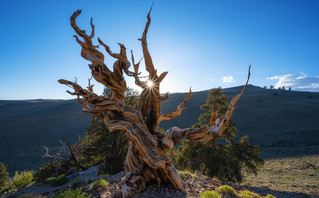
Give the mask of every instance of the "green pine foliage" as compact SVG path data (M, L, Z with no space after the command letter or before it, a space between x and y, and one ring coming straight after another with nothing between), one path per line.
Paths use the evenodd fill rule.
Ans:
M113 132L112 134L102 120L98 119L91 122L90 126L87 130L87 135L82 138L84 142L82 145L88 146L83 148L83 150L79 156L79 159L83 164L86 168L93 166L99 165L103 164L103 168L102 172L112 174L118 173L120 171L124 170L124 162L126 155L128 146L127 145L127 140L125 136L122 132Z
M34 179L37 183L41 183L47 179L47 178L56 176L57 169L58 167L56 163L54 162L47 162L49 163L42 164L39 168L35 175L34 174Z
M9 181L9 188L14 189L18 189L29 185L32 184L33 180L33 171L24 171L20 173L19 172L15 172L15 174L14 178Z
M61 191L59 192L54 196L52 197L57 198L89 198L92 196L90 195L86 196L86 193L84 192L82 192L82 187L74 189L73 190L70 186L69 189L65 191Z
M1 162L0 163L0 190L5 187L7 183L9 178L9 174L8 174L6 166Z
M203 174L213 177L215 176L222 181L233 182L241 182L243 179L243 171L247 171L256 174L258 167L262 166L264 162L259 156L260 147L249 144L247 136L241 138L240 142L235 142L234 139L238 130L234 122L230 121L229 125L225 132L225 140L218 141L217 143L212 141L204 143L192 142L186 139L182 141L182 146L178 147L175 151L170 153L170 155L173 160L175 166L179 169L184 169L193 171L198 170ZM225 116L229 103L229 98L223 94L221 88L213 89L209 91L206 103L200 107L205 112L199 116L199 122L192 126L198 128L206 125L209 123L212 112L218 112L219 117Z
M0 190L5 187L8 182L9 176L9 172L8 174L7 168L1 161L0 164Z
M89 128L87 128L87 135L83 137L81 141L83 141L82 146L80 149L81 155L80 153L79 159L85 167L89 168L89 167L102 164L102 170L100 170L102 173L115 174L120 171L124 170L124 163L128 147L127 140L124 133L120 132L115 132L111 133L108 128L101 119L95 119L97 120L92 120ZM128 88L125 95L124 103L129 106L135 106L138 98L138 92L130 88ZM106 97L110 97L112 93L109 89L105 88L103 94Z
M54 161L46 163L41 165L34 176L34 180L38 183L40 183L44 182L47 178L54 177L58 177L58 176L63 174L67 175L73 173L76 168L75 166L71 164L69 160L63 160L65 161L58 162Z

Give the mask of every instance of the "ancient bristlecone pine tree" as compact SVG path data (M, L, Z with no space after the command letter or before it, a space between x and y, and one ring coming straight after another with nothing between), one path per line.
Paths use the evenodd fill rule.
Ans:
M76 25L76 19L80 14L82 10L77 10L70 18L71 25L78 36L74 35L75 39L82 46L81 56L92 63L89 66L92 75L97 82L101 83L112 91L112 97L107 97L99 96L93 92L93 85L89 85L85 90L75 82L73 82L62 79L58 81L73 88L74 92L67 91L69 94L77 96L77 100L83 105L83 111L92 114L94 119L101 118L108 127L111 132L123 132L129 141L129 145L125 165L126 174L121 183L121 191L123 197L131 197L135 194L144 190L148 184L155 181L160 189L161 183L171 183L174 188L178 189L182 192L185 192L181 178L172 163L171 159L166 155L165 150L173 148L175 144L179 144L182 138L186 138L192 141L201 142L207 142L222 137L237 102L241 98L249 80L250 72L248 72L248 79L246 84L241 93L234 97L231 102L225 117L218 118L217 112L213 113L211 119L210 124L201 128L194 128L180 129L176 127L172 127L164 133L161 133L156 129L160 122L174 118L180 115L186 103L191 95L191 90L184 101L179 104L176 111L165 115L160 113L161 101L168 99L167 95L160 96L160 84L168 72L164 72L158 75L157 71L154 66L148 49L147 36L148 29L151 21L150 14L151 10L147 16L147 22L142 37L137 40L141 41L146 70L149 74L147 81L140 80L139 66L140 62L135 63L132 52L131 57L134 71L129 71L131 64L128 60L125 45L119 43L120 49L120 53L113 53L107 45L103 43L100 38L97 39L100 45L104 47L107 53L112 57L116 59L114 63L112 72L104 63L104 56L92 42L94 35L94 26L91 18L91 23L92 31L90 36ZM123 103L124 93L127 88L124 73L128 76L135 78L135 84L142 88L136 107L129 107Z

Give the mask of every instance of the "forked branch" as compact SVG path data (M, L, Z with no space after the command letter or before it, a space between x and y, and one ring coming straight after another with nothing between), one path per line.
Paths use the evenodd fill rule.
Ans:
M131 56L132 62L134 69L134 75L133 75L135 79L135 84L142 88L143 89L145 89L147 86L147 82L145 81L141 81L139 77L140 73L139 74L139 69L140 61L143 59L141 59L136 63L135 64L134 54L133 56L133 52L131 49Z
M61 151L58 153L53 154L55 155L51 155L49 154L49 150L46 146L42 146L46 151L46 152L43 156L42 154L42 158L52 159L52 160L56 162L60 162L64 160L66 160L62 157L61 156Z
M228 109L224 117L222 118L217 118L216 120L217 113L215 112L212 113L211 120L210 124L201 128L194 128L180 129L176 127L173 127L166 131L163 138L162 143L168 147L169 148L173 148L174 145L179 144L182 138L186 138L192 141L199 142L206 142L208 141L217 139L223 136L223 132L224 132L228 125L236 104L242 96L248 84L250 77L250 70L251 66L249 66L248 75L247 81L240 94L236 95L231 101L229 105ZM216 119L215 123L212 121Z
M182 111L185 109L184 106L191 96L192 95L191 88L189 92L189 93L184 100L184 101L179 104L176 111L174 112L168 113L170 114L164 114L166 115L162 114L159 118L158 121L158 125L161 121L165 120L169 120L177 117L181 115Z
M100 46L94 46L92 40L94 36L94 27L92 17L90 23L92 28L92 32L90 36L87 35L85 31L79 28L76 23L76 18L81 14L81 10L76 10L78 11L74 12L70 19L70 23L73 28L78 35L83 38L84 41L81 41L75 34L76 41L82 46L81 56L87 60L91 61L92 64L89 65L92 75L95 79L97 81L101 83L107 87L112 91L112 95L111 100L119 101L123 101L124 97L124 93L126 90L126 83L123 76L123 71L129 75L131 73L127 70L130 66L129 60L127 61L126 53L126 49L124 45L120 43L120 53L113 53L107 45L103 43L99 37L98 42L102 45L110 56L117 59L113 66L113 73L104 63L104 55L96 49Z

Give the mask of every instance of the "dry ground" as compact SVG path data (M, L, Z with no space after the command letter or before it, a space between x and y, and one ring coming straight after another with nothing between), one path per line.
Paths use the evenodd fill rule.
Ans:
M314 156L307 156L292 158L288 158L274 159L266 160L264 166L259 172L257 176L253 175L248 175L245 180L244 185L278 191L286 191L299 193L300 192L319 197L319 154Z

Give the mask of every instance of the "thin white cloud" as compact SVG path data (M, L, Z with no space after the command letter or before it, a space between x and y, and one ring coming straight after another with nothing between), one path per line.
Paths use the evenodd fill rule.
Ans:
M234 82L234 80L233 76L224 76L223 78L222 76L222 81L228 83Z
M215 81L215 79L213 78L211 78L211 81Z
M285 75L278 75L271 77L265 78L268 80L277 80L276 85L275 83L275 88L283 87L283 86L287 88L290 87L294 90L314 91L319 91L319 76L309 76L309 75L302 72L301 73L300 75L287 74Z

